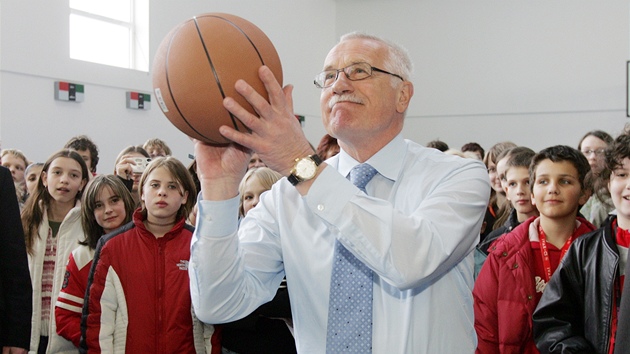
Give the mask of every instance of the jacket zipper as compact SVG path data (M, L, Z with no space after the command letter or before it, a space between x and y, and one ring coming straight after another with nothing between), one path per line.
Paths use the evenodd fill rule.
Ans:
M157 271L157 313L156 348L160 353L163 349L164 324L164 253L164 238L160 238L155 241L157 241L157 254L155 268Z

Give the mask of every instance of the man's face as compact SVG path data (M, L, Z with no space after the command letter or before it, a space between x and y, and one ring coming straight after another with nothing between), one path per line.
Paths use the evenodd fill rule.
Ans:
M383 137L389 140L399 133L403 126L403 113L406 109L413 91L411 83L403 81L390 75L374 71L371 77L357 81L350 81L344 73L340 72L337 79L331 87L322 89L320 100L323 117L323 123L329 134L339 139L341 143L363 142L376 137ZM340 69L355 63L364 62L381 69L388 70L385 66L385 61L388 55L388 49L382 44L373 40L359 39L352 39L341 42L331 50L325 61L324 70L331 69ZM397 80L393 86L392 79Z
M260 167L266 167L266 165L262 160L257 153L253 153L251 157L248 165L248 169Z

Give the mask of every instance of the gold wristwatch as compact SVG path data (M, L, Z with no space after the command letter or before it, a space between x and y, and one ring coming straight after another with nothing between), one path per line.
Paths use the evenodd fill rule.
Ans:
M314 154L309 156L301 158L296 158L294 167L287 178L290 183L295 186L301 182L309 180L315 177L317 171L317 167L323 162L317 154Z

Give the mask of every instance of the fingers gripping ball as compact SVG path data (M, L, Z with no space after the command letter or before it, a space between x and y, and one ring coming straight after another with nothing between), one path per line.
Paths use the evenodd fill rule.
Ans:
M222 125L228 125L240 131L247 131L246 127L223 107L222 102L225 97L231 97L252 114L257 114L249 103L235 91L234 84L239 79L243 79L268 100L266 91L258 76L258 69L263 65L268 66L282 86L282 70L279 57L269 38L257 27L248 21L234 15L219 13L208 13L190 19L171 30L162 41L155 55L152 71L154 92L158 103L164 114L177 128L190 137L212 144L221 145L229 143L217 130Z

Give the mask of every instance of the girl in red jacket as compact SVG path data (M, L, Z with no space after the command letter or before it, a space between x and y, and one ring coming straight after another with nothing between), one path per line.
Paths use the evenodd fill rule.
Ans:
M532 201L540 213L540 217L531 217L509 233L500 237L490 247L488 257L481 270L473 289L475 324L478 340L477 353L538 353L533 339L532 324L532 315L547 283L574 239L595 229L585 218L576 217L579 206L585 203L590 194L584 184L584 179L590 168L587 159L577 150L567 146L554 146L543 150L534 156L530 165L530 182L532 193Z
M188 264L193 227L184 222L193 207L196 193L192 177L180 161L172 157L154 159L141 176L139 184L139 195L142 207L133 213L133 222L103 237L99 240L88 282L88 291L83 312L81 351L95 353L106 352L125 353L217 353L221 351L217 333L212 326L204 325L196 319L192 310L188 271Z
M104 235L131 221L135 204L129 191L117 176L111 175L99 175L90 181L82 198L81 222L86 239L80 242L80 246L73 250L67 263L63 284L55 305L56 330L59 335L72 342L75 346L79 348L81 315L89 273L98 240Z

